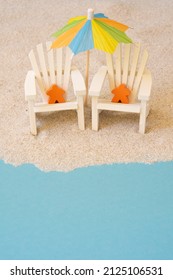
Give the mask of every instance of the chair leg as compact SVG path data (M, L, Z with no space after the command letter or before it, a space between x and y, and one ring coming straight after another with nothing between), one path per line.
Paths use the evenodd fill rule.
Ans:
M98 97L93 96L92 99L92 130L98 131L99 121L99 110L97 108L98 101Z
M148 101L147 103L147 107L146 111L147 110L146 116L147 118L150 112L150 105Z
M36 135L37 135L36 119L36 113L34 111L34 103L33 101L29 101L28 103L29 111L30 127L30 130L31 134Z
M141 110L140 114L139 127L139 132L143 134L145 133L145 128L146 124L147 112L148 114L147 109L147 102L145 101L141 101Z
M84 98L83 96L79 96L77 97L78 103L78 107L77 111L78 117L78 125L80 130L85 130L85 126L84 113Z

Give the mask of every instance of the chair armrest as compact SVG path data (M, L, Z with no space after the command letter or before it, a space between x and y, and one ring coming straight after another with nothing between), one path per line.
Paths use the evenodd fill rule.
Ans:
M107 68L106 66L102 66L95 75L91 83L91 85L89 91L89 96L100 96L101 91L103 86L104 81L108 72Z
M138 100L142 100L147 101L150 99L151 88L152 84L152 79L151 72L148 70L146 70L143 75L141 83L139 90L138 96Z
M36 96L36 87L35 76L34 71L30 70L31 71L28 71L25 81L25 86L24 84L25 90L25 100L27 101L31 100L35 100Z
M78 96L85 96L86 94L86 86L82 75L78 69L72 69L71 73L71 77L74 90L75 95Z

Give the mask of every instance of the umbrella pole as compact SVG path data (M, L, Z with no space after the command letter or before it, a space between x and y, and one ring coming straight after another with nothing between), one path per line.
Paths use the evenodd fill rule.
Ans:
M86 55L87 56L86 59L86 73L85 77L86 89L85 104L87 107L88 97L88 88L89 74L89 62L90 54L89 50L87 50Z

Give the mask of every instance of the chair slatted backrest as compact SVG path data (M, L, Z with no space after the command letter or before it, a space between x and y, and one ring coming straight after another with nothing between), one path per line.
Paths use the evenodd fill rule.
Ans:
M120 43L117 47L116 52L115 62L115 66L116 76L115 75L116 86L118 86L121 84L121 80L122 76L121 78L122 66L122 61L121 56L122 58L122 51Z
M72 53L70 49L68 48L64 48L64 51L62 48L56 49L51 49L51 46L52 42L46 42L45 50L43 44L41 44L37 45L35 53L34 54L34 50L31 50L29 54L29 58L32 66L32 68L35 73L36 79L39 87L41 91L43 100L44 102L48 102L48 97L46 94L47 89L53 84L57 84L58 86L63 88L67 92L70 78L70 74L72 58ZM63 53L65 50L65 59L64 68L63 65Z
M134 44L119 44L116 49L115 54L115 66L113 63L113 56L109 54L106 54L106 56L108 71L110 86L111 90L118 86L122 83L126 84L128 88L133 92L130 96L130 103L135 103L142 76L145 70L146 65L148 58L148 53L145 49L140 60L140 52L141 48L140 43L136 43ZM133 54L131 56L131 54L133 50ZM115 77L114 75L115 72Z
M46 42L46 45L48 53L47 52L48 58L49 70L51 82L54 84L56 84L56 79L55 64L54 55L54 51L55 50L51 49L50 50L51 44L50 42ZM62 70L61 71L62 73Z
M112 91L115 87L115 80L114 69L112 55L111 55L108 53L106 53L106 59L107 63L108 73L110 88Z
M126 44L124 47L124 55L123 68L122 83L127 84L129 69L130 53L131 48L130 44Z

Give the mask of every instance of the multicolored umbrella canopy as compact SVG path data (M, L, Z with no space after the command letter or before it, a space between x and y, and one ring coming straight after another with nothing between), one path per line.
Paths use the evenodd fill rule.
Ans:
M73 53L77 54L81 52L87 51L86 76L86 94L85 103L87 103L88 89L89 64L89 50L93 49L93 48L104 51L104 52L113 53L119 43L132 43L132 40L124 33L129 27L125 25L110 19L102 13L94 14L93 9L88 9L88 16L80 16L70 19L67 24L63 28L56 32L52 35L56 38L52 44L51 48L59 48L69 46Z
M102 13L94 14L92 9L88 9L88 16L80 16L70 19L67 24L67 25L52 35L57 38L52 44L52 48L58 48L66 46L69 46L73 53L77 54L84 51L90 50L94 48L106 52L110 53L114 53L114 52L119 42L128 43L132 43L132 40L124 33L129 27L125 25L110 19L103 14Z

